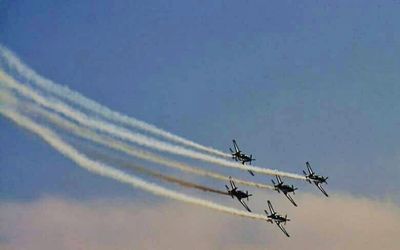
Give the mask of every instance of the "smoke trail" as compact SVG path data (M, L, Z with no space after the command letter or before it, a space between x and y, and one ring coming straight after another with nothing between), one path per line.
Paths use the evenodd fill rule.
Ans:
M0 80L0 107L4 105L13 105L15 106L18 102L16 98L14 96L10 91L8 88L6 88L2 87L1 82Z
M207 192L210 192L225 195L229 195L228 193L223 191L202 185L187 181L182 180L178 178L171 176L162 174L156 171L151 170L147 168L137 165L122 159L116 157L112 157L104 153L99 152L94 150L86 149L86 153L89 155L93 155L95 159L99 159L102 161L112 162L114 164L126 168L134 169L136 171L168 182L175 183L184 187L192 188Z
M112 124L102 121L94 119L90 119L87 115L75 110L63 103L53 99L46 99L32 89L19 83L2 71L0 69L0 79L8 86L16 90L21 94L32 99L39 104L67 116L81 124L108 133L121 139L127 140L141 145L162 151L188 157L195 159L204 161L222 166L244 170L250 170L254 172L270 175L278 175L298 179L305 179L305 177L297 174L288 173L254 166L245 166L241 164L223 159L204 154L156 140L143 135L131 132L123 128L117 127Z
M155 184L147 182L139 178L127 174L119 170L113 168L105 164L91 160L86 156L82 154L73 147L66 143L49 129L39 125L28 118L8 109L4 109L0 108L0 113L22 127L36 134L58 151L81 167L91 172L102 176L111 178L123 183L129 184L133 186L157 195L196 205L198 205L230 214L254 219L265 220L269 219L265 216L260 214L254 214L217 204L210 201L193 197L167 189Z
M117 141L113 138L102 135L101 136L88 129L82 128L54 113L52 113L40 108L29 106L23 108L29 112L37 113L57 126L61 127L74 134L80 137L94 142L118 151L123 152L131 156L146 160L172 168L202 176L209 177L225 181L229 181L230 177L213 172L201 169L154 154ZM232 178L236 183L259 188L275 190L273 186L260 183L247 181L240 179Z
M87 98L79 93L72 90L65 86L59 85L41 76L24 64L19 58L6 48L0 45L0 54L5 60L8 65L15 69L18 73L38 86L53 94L63 98L103 117L113 121L117 122L152 133L178 143L200 150L223 157L230 157L230 155L213 148L204 146L189 140L170 133L155 126L111 110L108 108L92 100Z

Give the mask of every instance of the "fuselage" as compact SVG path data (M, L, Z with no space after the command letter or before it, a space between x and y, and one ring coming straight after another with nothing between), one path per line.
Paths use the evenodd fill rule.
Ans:
M236 154L232 154L233 158L237 161L245 162L249 162L252 161L251 157L247 155L239 153L234 153Z
M283 184L279 184L275 186L275 188L280 190L281 191L285 193L292 192L295 190L294 188L288 185Z
M310 175L306 177L313 181L317 183L324 183L326 182L326 178L322 176L316 175Z
M230 194L234 196L240 200L244 198L247 198L249 195L242 191L238 190L232 190L234 191L230 191Z
M275 221L275 222L279 222L279 223L287 221L288 221L290 220L282 216L275 214L271 214L273 215L269 215L268 218L269 218Z

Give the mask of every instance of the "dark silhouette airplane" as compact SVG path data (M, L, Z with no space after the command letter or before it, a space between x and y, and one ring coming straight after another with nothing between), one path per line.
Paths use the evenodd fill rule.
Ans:
M235 140L233 140L234 149L233 151L230 147L229 149L232 155L232 159L233 159L236 161L242 162L243 165L248 162L251 166L251 162L257 160L252 158L252 153L251 155L247 155L241 152ZM253 176L254 176L254 173L250 170L248 170L249 173Z
M304 176L305 174L306 180L310 183L314 183L324 195L328 197L328 195L324 189L322 187L322 183L328 184L327 183L327 181L328 177L326 177L315 174L310 165L309 162L306 162L307 169L309 173L308 175L303 169Z
M291 220L287 218L287 215L284 217L276 213L272 206L271 202L269 200L267 201L270 212L270 214L268 214L267 210L264 210L264 211L269 219L266 221L269 221L271 223L275 222L276 224L287 237L291 237L290 236L286 230L281 224L282 223L286 225L286 222Z
M249 200L249 197L253 195L251 194L249 194L248 191L244 192L240 190L238 190L235 184L231 179L231 176L229 182L230 182L231 190L226 184L225 186L229 195L233 198L236 197L243 206L244 207L245 207L247 211L251 212L250 208L247 205L242 199L246 199Z
M276 185L273 179L271 180L274 186L274 188L278 193L282 192L288 199L293 205L297 207L297 205L292 198L289 193L291 192L294 194L295 194L295 190L299 189L293 186L294 185L290 186L286 184L281 180L280 176L276 175L276 178L278 183Z

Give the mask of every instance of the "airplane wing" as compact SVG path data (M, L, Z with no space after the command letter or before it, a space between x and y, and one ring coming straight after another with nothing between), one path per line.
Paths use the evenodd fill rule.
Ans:
M267 201L271 214L275 214L276 213L273 208L271 203L269 200Z
M233 140L234 147L236 152L240 152L240 150L235 140Z
M290 236L284 227L278 222L276 222L277 225L281 230L287 237L291 237Z
M314 173L309 163L310 162L306 162L306 164L308 171L310 175L314 174Z
M292 204L297 207L297 205L294 201L292 197L287 193L285 193L285 195Z
M248 212L252 212L245 202L239 199L238 198L239 202L244 206L242 207L245 207Z
M323 188L321 184L322 183L318 183L314 182L315 184L323 194L327 197L329 197L327 193Z

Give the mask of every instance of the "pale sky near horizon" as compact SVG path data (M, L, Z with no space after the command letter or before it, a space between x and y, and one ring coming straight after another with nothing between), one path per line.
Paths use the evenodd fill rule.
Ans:
M400 72L400 32L398 28L400 4L394 1L380 3L373 1L337 1L328 4L322 1L179 1L172 2L162 1L82 1L76 2L54 1L1 1L0 6L0 43L14 52L28 65L45 77L69 87L109 107L200 143L227 151L233 137L238 140L243 150L253 153L259 165L301 174L305 161L310 161L316 170L329 176L328 192L339 192L400 202L400 132ZM0 200L33 200L48 195L71 197L76 199L110 197L145 197L120 184L94 176L76 167L37 138L0 116ZM306 192L319 192L301 183ZM269 178L255 177L268 183Z

